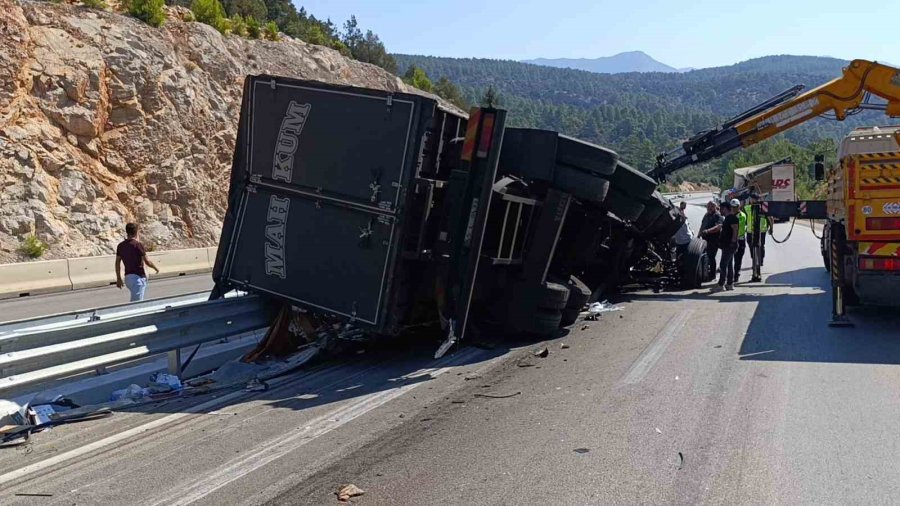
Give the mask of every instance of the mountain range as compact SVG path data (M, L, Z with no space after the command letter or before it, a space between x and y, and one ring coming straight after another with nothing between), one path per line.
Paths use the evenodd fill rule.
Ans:
M575 69L604 74L612 74L634 72L657 72L674 73L694 70L690 68L676 68L663 63L641 51L630 51L608 56L589 59L585 58L574 59L564 58L540 58L522 61L527 63L552 67Z
M636 72L608 74L504 60L469 58L449 58L415 55L394 55L402 71L412 65L420 67L434 80L445 77L460 87L463 96L471 103L478 103L489 86L499 95L499 106L509 110L509 123L513 126L551 129L616 149L630 163L643 170L652 168L657 154L671 149L698 132L708 129L797 84L813 87L840 76L848 61L826 57L780 55L757 58L727 66L699 69L688 72ZM863 111L842 122L816 119L785 133L780 139L787 143L777 156L795 149L807 149L822 141L835 142L856 126L890 124L889 120L878 111ZM733 158L726 157L705 166L703 175L686 170L679 174L696 182L715 179L722 180Z

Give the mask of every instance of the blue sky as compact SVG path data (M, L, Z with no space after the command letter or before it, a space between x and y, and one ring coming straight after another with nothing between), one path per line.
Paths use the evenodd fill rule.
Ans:
M642 50L664 63L677 67L703 67L725 65L755 57L773 54L794 54L832 56L846 59L863 58L900 63L900 46L896 27L900 17L900 0L891 0L874 4L840 0L756 0L752 1L716 0L563 0L544 1L524 0L466 0L446 1L424 0L293 0L321 19L330 17L337 25L354 13L363 29L369 28L378 33L390 52L445 56L520 59L543 57L599 57L631 50Z

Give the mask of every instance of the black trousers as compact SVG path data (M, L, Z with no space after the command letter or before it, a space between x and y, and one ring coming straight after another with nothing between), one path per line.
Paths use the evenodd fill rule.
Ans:
M709 279L714 279L716 275L718 262L716 260L717 255L719 248L719 234L711 234L703 238L707 241L707 247L706 252L708 259L708 263L710 271Z
M737 247L734 256L734 279L737 280L740 275L740 271L742 267L742 263L747 244L746 239L740 238L737 243Z

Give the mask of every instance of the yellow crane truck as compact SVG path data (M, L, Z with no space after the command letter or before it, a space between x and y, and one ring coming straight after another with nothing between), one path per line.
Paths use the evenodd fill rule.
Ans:
M851 326L846 316L846 305L855 303L889 305L900 305L900 127L873 127L855 130L843 140L840 152L840 165L827 171L828 197L825 201L764 202L756 215L766 215L776 218L796 217L825 220L822 249L832 282L833 314L829 326ZM891 118L900 118L900 69L866 60L854 60L844 69L841 77L805 92L798 85L712 129L698 133L676 149L657 156L657 166L647 174L659 180L684 167L718 157L738 148L751 146L814 118L824 117L841 121L862 110L882 110ZM815 163L816 179L825 179L825 168L820 156Z

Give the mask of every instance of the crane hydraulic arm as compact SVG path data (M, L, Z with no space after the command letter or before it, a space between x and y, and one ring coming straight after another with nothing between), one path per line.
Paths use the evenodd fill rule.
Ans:
M883 110L890 118L900 117L900 69L864 60L853 60L843 71L843 76L803 93L802 86L796 86L737 116L712 130L701 132L682 144L681 148L657 156L657 166L647 174L662 181L667 175L687 166L713 159L741 147L748 147L816 117L833 113L833 119L841 121L860 110L868 109ZM882 102L869 102L872 95L882 98Z

